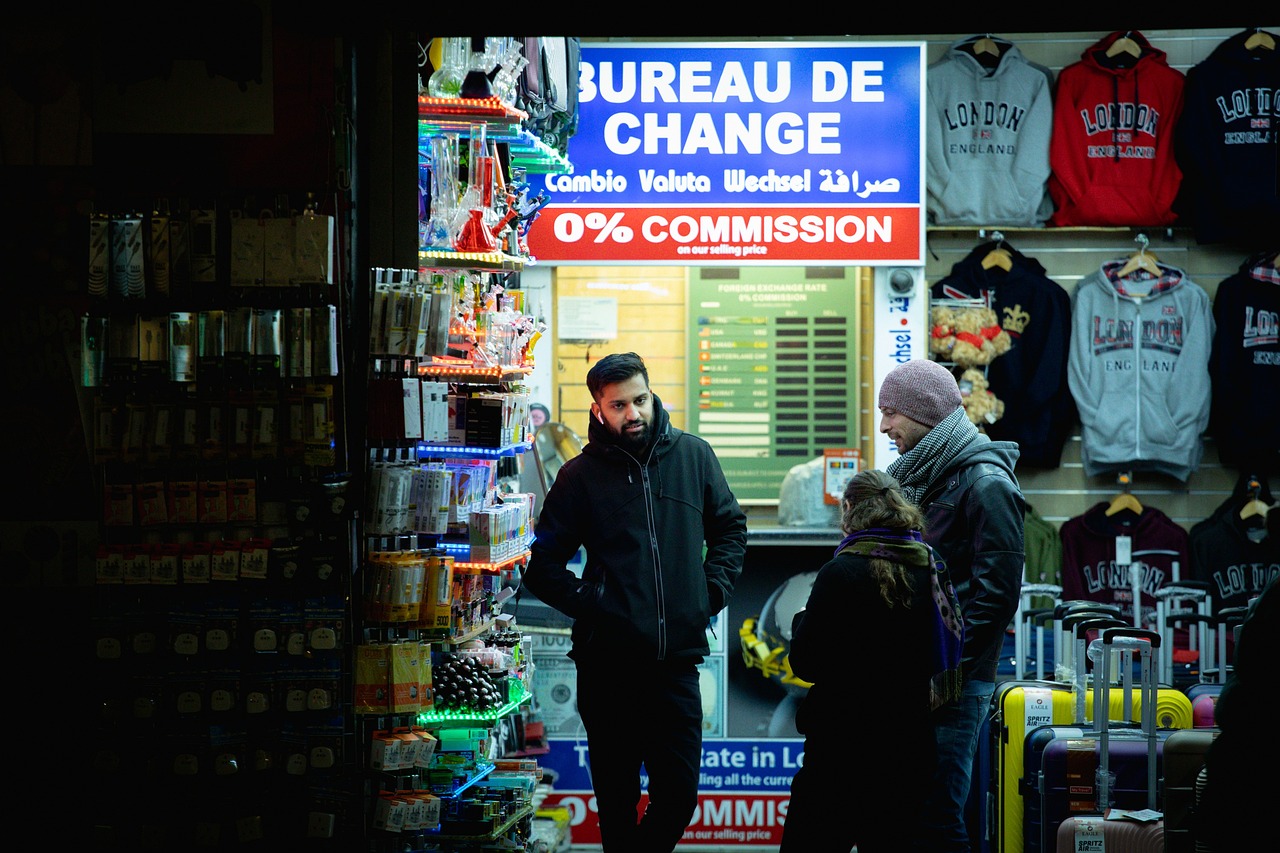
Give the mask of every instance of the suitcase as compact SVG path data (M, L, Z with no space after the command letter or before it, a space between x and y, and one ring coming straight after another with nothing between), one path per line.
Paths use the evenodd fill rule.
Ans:
M1161 825L1163 821L1140 822L1129 820L1104 820L1100 816L1072 818L1060 824L1055 841L1057 853L1079 853L1083 851L1099 851L1103 853L1163 853L1165 849Z
M1174 732L1167 739L1164 745L1163 767L1164 831L1165 848L1168 853L1195 853L1196 846L1190 822L1196 801L1196 784L1210 745L1218 733L1218 729L1193 728Z
M999 683L993 695L988 741L990 777L986 792L982 837L988 839L992 849L1004 853L1023 853L1024 767L1025 738L1028 732L1042 725L1085 725L1091 711L1091 698L1073 682L1077 674L1067 671L1064 663L1055 668L1055 675L1066 676L1065 680L1010 680ZM1055 637L1064 635L1087 637L1091 628L1123 624L1118 618L1078 608L1071 612L1074 602L1056 609ZM1055 659L1061 661L1070 643L1055 639ZM1111 608L1104 608L1103 613L1110 614Z
M1221 685L1214 685L1218 689L1199 693L1192 701L1193 728L1213 728L1215 724L1216 703L1221 689Z
M1155 654L1162 634L1138 628L1111 628L1103 630L1101 639L1091 645L1091 652L1096 650L1100 673L1093 683L1098 706L1109 706L1112 651L1125 650L1138 655L1140 661L1142 705L1140 759L1130 756L1131 748L1140 741L1130 740L1127 730L1116 732L1111 721L1099 717L1091 737L1077 740L1071 777L1061 780L1069 795L1068 811L1060 821L1047 805L1044 814L1046 828L1052 824L1056 853L1073 853L1091 849L1113 853L1157 853L1164 850L1164 823L1159 810L1159 764L1162 741L1157 727L1155 694L1158 689ZM1131 790L1133 778L1143 779L1135 798ZM1133 813L1131 819L1117 813L1120 808Z

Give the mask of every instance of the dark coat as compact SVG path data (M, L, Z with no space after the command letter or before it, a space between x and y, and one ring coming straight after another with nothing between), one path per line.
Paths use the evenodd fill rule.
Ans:
M889 732L908 732L915 736L926 730L930 679L932 675L933 622L936 609L932 598L929 566L923 565L908 568L914 591L910 607L891 607L881 596L877 579L872 574L869 557L846 551L834 557L818 571L805 608L793 617L788 660L793 674L812 684L797 713L797 730L808 736L839 738L849 731L877 731L876 744L884 744L884 754L903 750L921 738L905 740L889 736ZM870 691L892 704L894 711L886 716L883 703L873 700ZM824 743L825 748L834 749L839 740Z
M993 441L979 434L928 487L919 503L926 519L924 538L944 559L962 608L965 626L962 668L965 677L993 682L1005 633L1017 609L1025 560L1024 527L1025 503L1013 471L1019 453L1014 443Z
M523 582L540 600L573 618L571 658L594 654L643 654L650 659L701 658L709 652L706 632L712 618L727 604L742 569L747 539L746 517L728 485L714 452L705 440L674 427L655 394L654 440L639 459L616 443L602 425L592 422L584 452L563 465L543 505ZM580 579L565 565L585 545L586 563Z

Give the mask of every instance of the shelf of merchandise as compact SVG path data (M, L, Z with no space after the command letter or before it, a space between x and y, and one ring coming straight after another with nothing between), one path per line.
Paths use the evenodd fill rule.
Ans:
M528 560L531 534L510 543L503 556L492 559L471 559L472 546L451 522L447 533L366 534L364 541L365 552L431 549L451 561L451 576L486 576L475 588L489 590L485 597L451 602L450 628L369 623L366 635L430 644L433 652L474 647L510 624L501 614L501 606L512 591L503 587L494 593L492 576L502 577ZM419 141L422 148L431 137L445 133L467 138L473 125L484 124L487 140L505 147L510 166L530 173L569 172L567 161L520 126L527 115L497 100L437 99L419 97ZM449 355L394 356L390 361L394 375L450 384L450 393L464 393L469 389L507 390L531 373L529 365L487 363L483 333L468 333L468 323L474 320L464 309L450 332ZM416 832L411 838L374 837L374 853L423 847L431 851L487 849L496 843L513 850L508 837L529 838L536 809L532 799L518 795L501 805L501 813L473 820L454 818L456 826L483 830L474 833L450 831L450 820L444 818L439 829ZM517 654L506 677L506 703L484 710L465 707L376 716L366 728L405 725L436 733L451 728L495 729L533 700L526 663ZM521 272L526 259L503 252L465 252L422 245L418 255L418 276L464 271L486 277L477 286L477 293L509 292L512 275ZM444 460L503 460L530 451L532 442L526 425L516 441L495 446L412 440L390 447L369 446L369 463L392 460L413 466ZM455 804L458 815L467 811L462 799L486 791L494 760L511 760L501 754L478 761L464 784L436 795ZM420 784L427 767L390 777L373 773L372 784L385 786Z

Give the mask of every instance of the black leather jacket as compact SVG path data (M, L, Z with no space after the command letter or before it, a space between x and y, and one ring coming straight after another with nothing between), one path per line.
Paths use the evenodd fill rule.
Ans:
M673 427L655 394L654 442L638 458L615 443L604 427L592 421L584 452L563 465L544 501L523 583L540 600L573 618L571 657L580 661L584 655L644 655L648 660L680 658L700 660L708 653L707 631L711 618L725 606L742 571L747 539L746 517L728 485L713 450L705 440ZM583 545L587 560L580 579L565 566Z
M1020 451L1014 442L994 441L980 433L927 488L920 502L925 515L925 538L944 558L963 611L965 631L962 665L965 677L993 682L1005 633L1017 609L1025 561L1024 532L1025 503L1013 469Z

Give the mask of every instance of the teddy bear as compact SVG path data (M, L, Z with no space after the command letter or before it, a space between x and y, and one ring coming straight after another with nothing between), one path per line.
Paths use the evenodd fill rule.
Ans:
M967 368L959 377L959 386L962 396L962 403L969 420L980 428L987 424L993 423L1003 416L1005 409L1005 403L989 390L989 384L985 373L977 368Z
M955 341L951 349L951 360L963 368L989 365L995 358L1009 350L1011 343L1009 335L1000 326L994 310L988 307L959 308L955 312Z
M939 361L951 361L951 352L955 342L955 310L949 306L943 305L937 305L930 308L930 322L931 330L929 342L929 353Z

